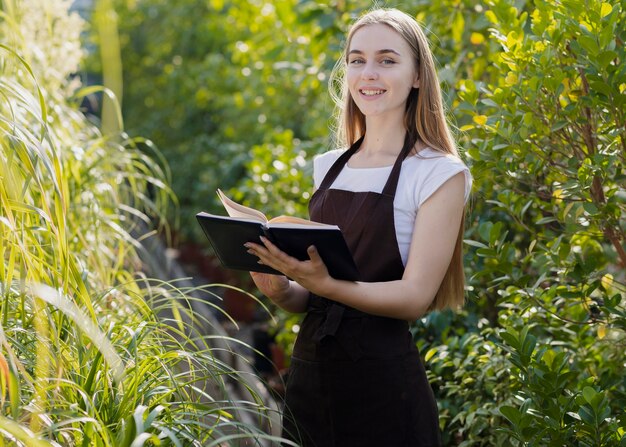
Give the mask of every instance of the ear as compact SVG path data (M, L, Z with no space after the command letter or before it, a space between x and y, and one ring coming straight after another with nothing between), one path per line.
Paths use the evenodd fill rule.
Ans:
M414 88L419 89L419 86L420 82L418 77L416 75L416 77L412 86Z

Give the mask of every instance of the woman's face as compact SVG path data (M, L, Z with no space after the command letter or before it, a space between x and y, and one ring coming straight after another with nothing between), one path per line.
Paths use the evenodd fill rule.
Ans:
M374 24L362 27L353 34L348 50L346 78L351 96L362 113L367 117L398 115L399 119L403 117L408 96L412 88L419 86L411 49L405 40L394 30L384 24Z

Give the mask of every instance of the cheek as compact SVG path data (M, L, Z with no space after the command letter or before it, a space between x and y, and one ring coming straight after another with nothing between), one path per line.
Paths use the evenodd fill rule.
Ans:
M348 70L346 73L346 80L348 84L348 86L352 87L354 84L359 78L358 74L353 70Z
M394 83L399 86L401 86L401 90L407 94L412 90L413 86L413 79L414 79L411 75L411 73L402 73L394 79Z
M358 76L354 75L346 74L346 80L348 88L353 97L358 93Z

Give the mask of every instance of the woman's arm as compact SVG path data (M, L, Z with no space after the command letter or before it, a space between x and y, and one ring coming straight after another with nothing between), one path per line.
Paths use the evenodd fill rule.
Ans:
M314 247L309 248L310 261L300 261L287 255L264 238L264 245L250 244L251 252L259 257L262 262L284 273L305 289L319 295L371 314L409 320L417 319L426 312L433 300L450 263L456 242L464 207L464 195L465 181L463 173L459 173L447 181L421 205L415 222L409 255L402 279L388 282L353 282L338 280L331 277Z

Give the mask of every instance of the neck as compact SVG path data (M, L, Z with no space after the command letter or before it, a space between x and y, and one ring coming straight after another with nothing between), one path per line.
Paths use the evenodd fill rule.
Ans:
M393 120L378 119L374 117L370 118L366 118L366 134L360 150L364 153L391 153L397 155L402 149L406 132L402 120L395 119Z

